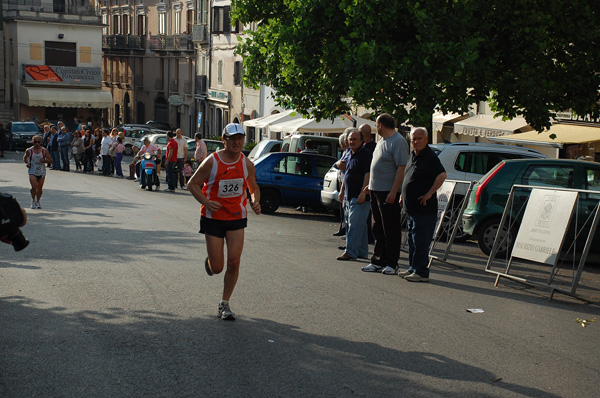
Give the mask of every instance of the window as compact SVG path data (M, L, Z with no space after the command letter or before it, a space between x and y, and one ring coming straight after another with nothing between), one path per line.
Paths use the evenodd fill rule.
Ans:
M460 152L454 164L456 170L462 172L479 174L483 175L490 171L492 168L503 160L508 159L520 159L526 157L515 153L489 152Z
M158 27L160 36L161 35L165 35L166 33L166 13L160 13L159 16L159 27Z
M144 36L146 35L146 16L144 15L138 15L137 18L137 35Z
M240 23L236 21L235 25L231 25L230 15L231 7L229 6L225 6L223 7L213 7L213 19L212 28L214 33L236 33L240 32L242 27Z
M179 35L181 32L181 12L176 12L175 15L175 20L174 33L175 35Z
M594 168L589 168L585 170L586 174L586 185L587 185L585 189L590 190L596 191L600 191L600 169Z
M305 176L312 176L312 165L310 157L288 156L284 156L278 164L277 163L272 171L279 173L296 175ZM332 166L329 164L328 168Z
M574 171L573 167L550 166L546 165L533 165L528 168L523 176L522 181L523 185L549 186L553 186L567 188L574 188Z
M194 10L187 10L186 23L186 34L192 34L192 27L195 23L195 14Z
M331 167L332 165L331 160L327 158L324 158L316 157L317 175L320 178L324 178L327 173Z
M219 61L218 62L218 68L217 73L218 83L221 84L223 83L223 61L221 60Z
M45 51L45 65L64 66L77 66L77 60L76 43L47 41L44 43Z
M242 62L240 61L236 61L234 65L234 85L238 86L241 85L242 77Z

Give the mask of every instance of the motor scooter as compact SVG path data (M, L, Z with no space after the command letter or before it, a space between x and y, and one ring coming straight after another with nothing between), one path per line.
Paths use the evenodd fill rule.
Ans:
M156 153L152 154L147 152L142 157L140 168L140 183L141 189L146 189L147 186L148 191L152 191L155 185L157 189L161 186L157 172L157 162L160 162L157 158Z

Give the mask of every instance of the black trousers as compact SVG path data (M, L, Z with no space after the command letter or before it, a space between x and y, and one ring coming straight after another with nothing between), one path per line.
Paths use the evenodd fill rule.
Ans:
M386 198L390 192L386 191L371 191L371 208L373 221L372 232L375 239L375 244L371 263L380 266L389 266L396 269L400 254L401 240L401 208L399 202L400 193L398 193L392 203L386 203Z

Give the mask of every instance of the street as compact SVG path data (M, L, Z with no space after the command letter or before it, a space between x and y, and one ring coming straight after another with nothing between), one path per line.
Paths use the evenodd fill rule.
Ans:
M332 236L338 221L329 214L303 214L287 207L272 215L249 216L239 281L230 303L237 321L225 322L215 316L222 289L223 274L209 277L204 270L205 240L199 232L199 205L187 191L172 193L143 191L131 180L48 170L40 211L31 209L26 167L13 151L0 160L0 192L13 194L28 211L28 224L21 229L31 244L20 253L3 243L0 252L0 397L385 397L597 397L600 372L600 267L587 267L582 280L582 292L594 299L592 305L560 295L548 302L548 292L504 281L494 288L494 277L484 272L486 259L474 243L456 245L455 259L463 269L433 264L430 284L411 283L396 277L359 271L368 261L336 262L342 240ZM596 320L583 327L575 319ZM401 254L401 268L407 265L406 253ZM484 309L483 313L466 312L471 308Z

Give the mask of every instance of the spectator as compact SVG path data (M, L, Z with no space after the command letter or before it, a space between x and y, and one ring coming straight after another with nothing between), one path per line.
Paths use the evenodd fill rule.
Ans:
M437 217L437 197L436 193L443 183L447 175L438 157L428 145L428 136L426 128L416 128L411 134L411 142L413 150L407 163L402 187L402 205L408 216L407 223L407 228L409 251L409 269L397 275L408 281L415 282L429 282L429 250L435 229Z
M70 158L69 154L71 146L71 136L68 132L64 124L58 135L58 144L60 153L61 165L61 171L70 171Z
M150 139L146 136L143 141L142 147L137 153L134 157L130 166L130 178L131 176L132 165L133 167L134 165L136 172L138 180L141 176L140 167L141 167L139 161L145 153L156 154L157 156L156 165L157 163L157 171L160 164L161 151L159 147L151 143Z
M165 159L166 167L166 178L168 187L164 192L175 192L176 182L174 172L174 168L177 161L177 157L178 145L174 138L174 133L170 130L167 134L168 140Z
M317 154L318 152L316 148L316 142L312 140L308 139L305 142L305 149L300 152L303 153L313 153Z
M101 152L102 158L102 172L103 176L110 176L111 166L111 161L109 152L112 145L112 139L109 134L108 130L104 129L102 132Z
M58 140L58 130L56 126L51 126L51 134L49 142L49 150L51 155L52 161L52 170L61 170L60 163L60 156Z
M338 179L337 183L340 188L343 180L343 172L345 169L345 165L346 159L352 151L349 148L347 139L349 132L353 128L347 128L339 137L339 142L342 153L341 157L335 165L339 170L337 175ZM340 215L340 224L337 232L333 233L333 236L344 236L346 233L346 219L344 206L341 200L340 203L340 207L339 211ZM340 250L345 250L346 246L340 246Z
M94 169L94 162L95 158L94 147L94 138L90 130L86 130L85 135L83 139L84 163L84 172L93 173Z
M364 146L369 149L373 153L375 150L376 144L373 138L371 126L368 124L364 124L359 127L359 131L360 131L364 138ZM368 238L369 244L374 244L374 238L372 232L372 213L370 210L366 221L368 230Z
M123 157L123 152L125 148L123 144L122 145L123 139L119 136L117 136L116 155L115 165L116 173L116 177L123 178L123 174L121 165Z
M82 164L81 160L83 153L83 140L80 132L76 131L75 135L71 143L71 153L72 157L75 161L77 171L82 171Z
M179 127L176 131L176 137L173 139L177 142L178 146L176 165L177 165L177 173L180 186L181 189L187 189L185 175L184 177L183 171L184 165L188 158L187 139L182 136L182 131ZM176 178L177 181L177 175Z
M400 254L401 236L400 220L401 210L399 202L402 183L409 152L407 141L395 129L394 121L391 115L384 113L379 116L376 122L378 133L381 138L376 145L371 165L369 186L373 224L372 230L375 240L375 245L370 264L361 269L365 272L382 272L387 275L395 275Z
M202 162L207 156L207 147L205 142L203 141L202 136L199 132L195 134L196 146L196 150L194 156L194 157L197 167L199 167Z
M192 164L190 159L187 159L183 168L183 174L185 178L185 182L187 186L187 183L191 177L192 173Z
M336 259L338 260L345 261L368 257L368 241L366 220L369 213L370 204L367 198L366 188L369 183L369 177L372 155L368 148L363 146L364 140L361 133L357 129L353 128L350 132L348 138L351 154L347 159L343 182L342 186L340 190L339 199L344 205L346 220L346 247L344 253Z

